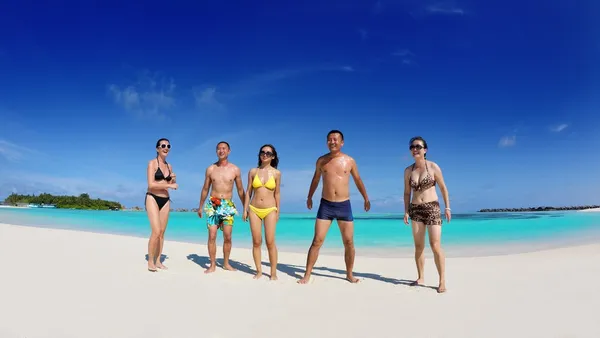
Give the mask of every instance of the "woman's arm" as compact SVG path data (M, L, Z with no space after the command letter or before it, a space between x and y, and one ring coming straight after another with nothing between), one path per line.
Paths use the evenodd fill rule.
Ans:
M441 168L435 163L433 163L433 164L435 171L435 180L438 184L444 200L445 208L448 210L450 210L449 192L445 183Z
M411 189L409 181L410 177L410 173L407 167L404 172L404 194L403 198L404 202L404 206L405 214L407 214L409 210L409 205L411 197Z
M274 192L277 210L277 211L280 215L280 196L281 176L281 172L279 171L277 171L275 179L276 181L276 185L275 192Z
M175 184L176 182L176 175L173 171L171 164L168 164L169 168L169 170L171 174L170 174L172 178L170 182L171 183Z

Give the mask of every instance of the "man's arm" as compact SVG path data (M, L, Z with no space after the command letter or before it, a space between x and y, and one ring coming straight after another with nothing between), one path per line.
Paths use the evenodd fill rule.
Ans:
M201 194L199 204L199 210L202 210L202 207L206 199L209 192L210 186L211 186L210 175L212 171L212 166L211 166L206 169L205 174L205 178L202 190L201 189Z
M243 206L244 206L244 210L248 210L249 204L253 193L252 182L252 178L254 169L250 169L248 173L248 178L247 189L245 194Z
M370 200L369 199L363 182L358 170L357 165L354 159L351 159L352 166L351 167L351 171L350 171L353 178L356 186L365 201L365 202Z
M319 157L319 158L316 163L315 167L315 171L312 178L307 198L307 200L312 200L313 195L317 188L318 187L321 176L321 163L322 157Z
M403 198L404 202L404 206L405 214L408 213L410 200L411 196L411 189L409 181L410 176L410 172L407 167L406 169L405 167L404 176L404 194Z
M236 166L235 172L236 176L235 181L238 193L238 195L243 206L244 204L245 206L245 194L243 186L243 182L241 176L241 170L237 167Z

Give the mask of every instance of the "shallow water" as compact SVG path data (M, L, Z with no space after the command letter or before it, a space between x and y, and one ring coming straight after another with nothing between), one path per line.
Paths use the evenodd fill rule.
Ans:
M563 212L488 213L455 214L450 223L443 222L443 243L448 252L456 255L475 250L483 254L501 253L505 251L519 251L577 243L592 242L600 239L600 213L567 211ZM122 211L93 211L54 209L30 209L0 208L0 223L67 229L143 237L149 236L150 231L146 212ZM403 223L403 214L355 214L355 246L361 252L382 254L391 250L397 254L410 254L413 245L411 228ZM282 214L277 226L276 240L279 248L291 251L306 251L312 240L316 213L298 213L296 214ZM207 240L206 218L199 219L196 213L188 212L171 212L166 235L166 239L171 240L204 244ZM240 217L235 217L233 236L234 246L251 247L251 236L248 223L243 222ZM342 247L341 236L335 222L330 229L323 250L331 250L339 252Z

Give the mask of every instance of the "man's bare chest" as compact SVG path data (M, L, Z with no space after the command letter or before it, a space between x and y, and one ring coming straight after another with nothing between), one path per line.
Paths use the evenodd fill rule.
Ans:
M214 171L210 176L212 181L215 182L233 182L235 178L235 176L232 172L223 170L224 171Z
M322 171L323 175L330 176L328 175L342 176L346 176L350 175L350 165L346 164L348 163L339 162L335 163L329 163L325 165L322 167Z

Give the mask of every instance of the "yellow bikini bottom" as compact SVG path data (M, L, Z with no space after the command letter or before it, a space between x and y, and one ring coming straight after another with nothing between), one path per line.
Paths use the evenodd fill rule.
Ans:
M249 205L250 208L259 218L264 220L264 219L267 215L273 211L277 210L277 207L263 208L257 208L251 205Z

